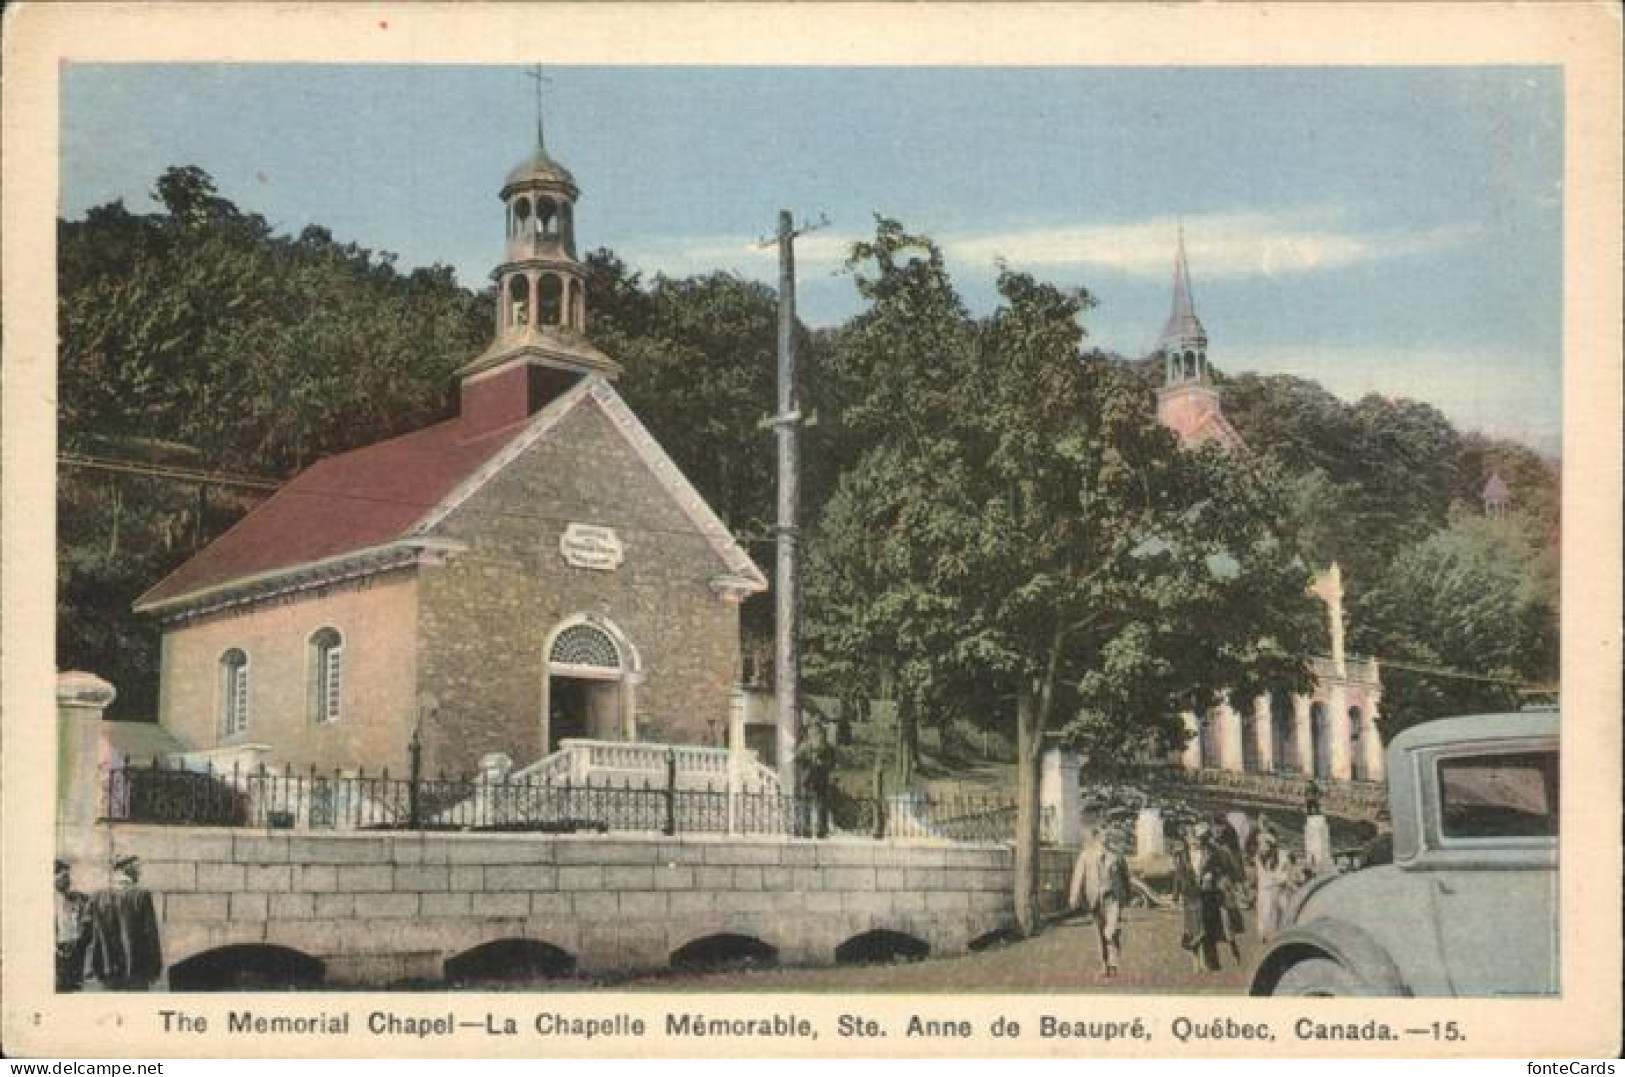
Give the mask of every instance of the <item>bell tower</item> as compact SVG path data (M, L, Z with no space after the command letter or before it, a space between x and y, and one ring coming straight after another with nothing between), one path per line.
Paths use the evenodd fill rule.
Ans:
M1174 269L1172 307L1158 342L1157 352L1164 362L1164 386L1158 390L1158 419L1175 433L1184 445L1191 446L1214 440L1231 449L1242 447L1242 439L1223 415L1218 393L1213 384L1207 356L1208 340L1205 330L1195 312L1182 225L1179 229Z
M575 208L580 192L573 175L547 152L541 105L539 72L530 73L538 81L536 143L533 151L508 173L498 193L504 209L503 261L491 273L497 291L493 341L480 356L460 369L462 419L479 430L519 421L540 410L585 375L596 373L613 379L622 368L587 341L586 269L578 259L575 232Z

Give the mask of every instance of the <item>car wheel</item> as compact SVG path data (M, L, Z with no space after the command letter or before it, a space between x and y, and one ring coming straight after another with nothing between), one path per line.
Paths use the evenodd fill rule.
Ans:
M1364 996L1373 993L1361 980L1335 961L1324 958L1313 958L1298 962L1287 969L1277 982L1272 992L1275 996L1309 997Z

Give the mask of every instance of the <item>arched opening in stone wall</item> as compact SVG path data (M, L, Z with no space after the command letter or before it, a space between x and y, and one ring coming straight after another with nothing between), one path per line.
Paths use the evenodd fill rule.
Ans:
M539 324L544 327L561 325L563 306L563 286L558 276L550 273L542 276L539 283L538 294Z
M1257 716L1250 709L1239 713L1238 717L1241 728L1242 768L1245 773L1257 773L1262 769L1259 748Z
M1199 719L1198 727L1199 731L1200 764L1203 769L1216 769L1220 768L1219 747L1219 732L1213 714L1203 714Z
M545 238L553 238L557 236L558 230L558 222L557 209L552 199L538 198L536 206L536 233Z
M834 957L838 965L889 964L924 960L930 953L930 944L909 934L887 929L874 929L852 937L835 948Z
M1296 774L1302 772L1295 716L1290 694L1278 691L1269 693L1269 702L1274 769L1279 773Z
M1353 780L1361 781L1370 780L1362 743L1362 736L1364 732L1364 716L1360 707L1354 706L1348 709L1349 735L1349 749Z
M592 615L567 619L553 631L546 643L547 664L544 679L544 751L549 754L559 750L560 742L567 739L635 740L635 687L641 667L636 650L616 625Z
M778 965L778 949L754 937L728 933L703 936L672 952L670 960L672 968L684 971L709 971L770 968Z
M324 962L291 948L267 944L239 944L204 951L172 966L169 973L169 990L180 992L295 990L316 990L321 988L325 975Z
M1311 704L1310 717L1310 726L1313 748L1314 778L1325 779L1331 775L1330 753L1331 749L1328 724L1328 713L1325 704L1317 701Z
M578 966L576 957L563 949L545 942L530 939L508 938L485 943L448 958L443 965L444 978L448 985L463 988L561 978L572 975Z
M511 328L529 324L529 282L523 275L514 275L509 281L507 303L508 323Z

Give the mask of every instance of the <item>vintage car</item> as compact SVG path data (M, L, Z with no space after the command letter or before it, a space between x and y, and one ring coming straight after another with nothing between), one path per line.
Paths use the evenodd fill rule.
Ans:
M1442 719L1416 726L1395 737L1386 754L1393 845L1391 862L1313 880L1297 893L1283 918L1283 929L1263 952L1249 990L1252 995L1531 996L1558 993L1559 714L1550 710Z

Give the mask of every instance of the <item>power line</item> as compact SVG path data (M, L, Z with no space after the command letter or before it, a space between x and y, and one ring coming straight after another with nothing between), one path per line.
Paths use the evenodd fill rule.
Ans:
M1444 667L1430 666L1387 659L1374 655L1376 661L1385 669L1396 669L1425 675L1494 684L1533 691L1557 691L1557 685L1544 684L1512 678L1470 673Z
M178 466L132 461L68 452L58 453L57 460L61 466L164 479L192 484L227 486L274 491L281 486L281 481L267 477L209 471Z
M64 465L185 483L191 485L205 484L234 486L280 492L286 496L357 502L410 508L426 513L435 507L432 503L345 490L285 487L283 483L266 477L246 476L68 453L61 453L57 459ZM562 524L580 522L578 517L519 511L510 509L489 509L464 506L464 511L475 515ZM704 532L691 528L664 528L631 524L624 521L608 521L607 525L629 533L685 537L704 536ZM759 545L774 541L774 536L755 532L733 532L730 528L730 536L737 541Z

